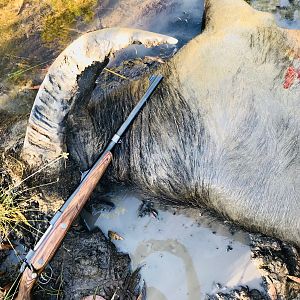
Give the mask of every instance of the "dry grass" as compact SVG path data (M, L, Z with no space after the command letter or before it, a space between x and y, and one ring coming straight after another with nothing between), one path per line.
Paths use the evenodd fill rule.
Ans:
M93 16L93 10L98 0L44 0L46 1L33 0L25 2L22 0L0 0L0 22L1 44L7 43L13 39L26 35L31 34L32 31L41 31L44 40L50 42L57 38L62 37L66 38L69 31L74 25L79 17L80 18L87 22L91 20Z
M24 214L25 212L25 204L27 201L25 197L19 192L14 188L20 181L23 176L24 172L24 165L18 160L12 156L3 154L1 158L2 172L2 181L0 185L0 240L7 240L9 235L12 230L16 230L17 226L20 224L30 225Z
M59 41L59 43L64 45L68 43L70 38L70 34L73 30L77 31L74 27L77 19L80 18L85 22L91 21L94 15L93 10L97 2L96 0L47 0L46 2L51 9L51 13L45 17L44 22L42 37L43 41L47 42L51 42L57 40Z
M9 41L9 40L13 38L14 28L16 26L19 19L18 13L19 7L19 0L0 0L0 22L1 40L1 44L3 44Z
M30 226L29 222L25 216L26 211L29 205L29 200L21 190L16 188L20 184L24 174L25 167L22 162L10 155L3 154L1 158L2 172L2 181L0 185L0 240L9 240L10 232L18 232L20 226Z
M1 168L0 177L0 250L8 250L12 249L20 263L22 262L20 255L16 249L14 242L20 237L28 232L36 240L40 238L47 225L48 221L43 217L43 213L41 213L36 193L31 191L37 188L56 183L57 181L50 182L36 186L27 187L24 183L44 170L46 170L52 165L58 162L59 160L68 158L68 153L62 153L58 157L45 165L33 173L24 178L25 171L25 165L20 161L11 155L3 154L0 158L0 164ZM12 284L0 294L0 298L4 300L10 300L14 299L18 287L19 279L19 275ZM45 293L54 296L59 300L62 293L61 289L63 280L61 275L58 289L52 289L47 290L42 287ZM34 181L39 181L39 178L35 178ZM44 229L40 230L40 226L41 224ZM47 280L52 276L48 277L44 275Z
M78 34L77 26L78 22L84 23L92 20L97 0L46 0L42 1L36 0L0 0L0 30L1 34L0 47L0 77L4 78L14 79L14 82L25 81L27 77L23 75L45 61L38 59L46 49L52 49L60 51L70 43L74 36ZM18 76L18 81L15 80ZM30 48L33 47L34 51Z
M3 240L7 239L9 235L12 230L16 229L19 224L22 224L30 227L30 223L28 221L25 216L26 206L26 198L24 198L18 193L11 190L7 189L0 188L0 235Z
M34 200L34 194L27 192L46 185L52 184L58 182L55 181L41 185L27 188L23 185L25 181L35 176L39 173L46 170L52 165L62 159L68 159L68 153L63 153L55 159L28 176L24 179L19 179L23 174L24 169L22 163L15 159L15 163L12 163L8 156L4 161L8 170L7 171L11 180L15 182L9 186L4 188L0 184L0 240L7 240L12 231L18 232L20 228L25 230L24 226L31 229L36 230L30 223L26 216L29 211L34 211L30 208L32 200ZM11 171L12 167L16 171L18 168L19 180L17 180L13 179L13 175Z

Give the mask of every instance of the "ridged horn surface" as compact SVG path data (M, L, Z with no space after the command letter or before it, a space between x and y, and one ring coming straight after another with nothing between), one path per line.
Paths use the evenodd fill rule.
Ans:
M37 166L46 161L50 161L59 156L62 152L66 150L65 139L65 129L66 119L70 110L75 103L84 97L86 91L90 91L95 83L95 79L107 64L110 58L115 52L124 48L132 44L142 44L148 47L155 46L166 43L172 44L176 44L177 40L171 37L151 32L136 29L122 28L110 28L84 34L67 47L57 58L50 67L46 76L42 83L35 100L32 108L26 133L23 150L23 158L32 166Z

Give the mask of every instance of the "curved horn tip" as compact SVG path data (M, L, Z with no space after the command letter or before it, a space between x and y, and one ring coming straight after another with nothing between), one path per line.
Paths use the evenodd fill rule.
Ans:
M172 37L168 37L166 42L169 44L170 44L174 45L178 43L178 40L177 39Z
M158 35L162 38L162 41L160 42L164 42L168 44L175 45L179 42L178 41L177 39L167 35L161 34Z
M130 43L139 42L143 44L145 44L149 43L149 45L155 43L162 44L166 43L171 44L175 44L179 41L176 38L166 35L158 33L140 29L129 28L115 27L113 28L105 29L108 36L107 38L115 40L116 43L119 39L119 43L123 39Z
M160 44L166 43L171 44L173 45L178 43L178 41L176 38L166 35L158 33L147 31L139 30L133 33L133 39L137 41L141 41L143 43L147 43L148 40L151 43L156 42Z

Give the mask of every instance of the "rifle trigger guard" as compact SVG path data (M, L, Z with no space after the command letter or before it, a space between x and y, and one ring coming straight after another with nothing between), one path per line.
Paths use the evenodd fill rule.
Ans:
M45 269L40 275L38 280L40 284L45 285L49 283L53 278L53 274L54 274L52 267L48 264ZM47 268L48 269L50 270L50 274L48 276L47 272Z

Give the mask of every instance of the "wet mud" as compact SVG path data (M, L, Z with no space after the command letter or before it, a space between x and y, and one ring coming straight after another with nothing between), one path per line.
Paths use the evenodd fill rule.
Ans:
M299 249L291 245L281 241L264 236L251 234L250 236L251 240L251 253L252 259L262 274L264 280L263 284L271 298L278 299L298 299L300 296L300 285L294 282L287 277L288 275L300 277L300 254Z
M73 228L64 241L62 246L53 260L50 265L53 271L52 275L45 284L41 284L34 294L36 299L53 299L53 295L46 291L56 292L60 298L67 299L81 299L85 296L97 294L111 300L114 294L118 295L118 299L137 299L139 292L139 275L132 277L130 263L130 259L128 254L118 252L114 244L109 241L99 229L91 233L87 233L85 228L80 225Z

